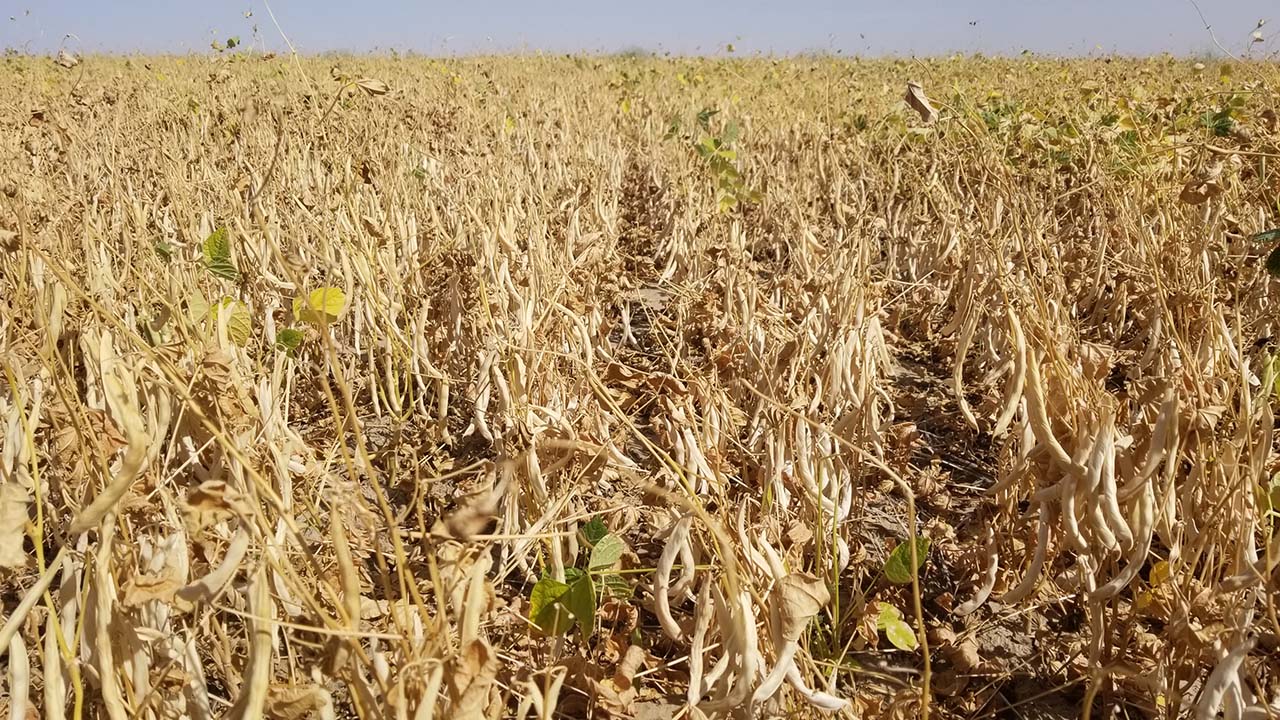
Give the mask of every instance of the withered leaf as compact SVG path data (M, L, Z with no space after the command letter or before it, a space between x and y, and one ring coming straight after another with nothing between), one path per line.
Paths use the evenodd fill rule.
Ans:
M382 95L387 93L389 89L385 83L376 79L366 77L358 79L354 82L357 86L371 96L378 95Z
M436 521L431 534L464 541L484 531L496 516L498 498L491 493L484 493L465 503L460 503L460 507L445 518Z
M780 580L772 592L771 598L781 623L780 632L784 640L798 640L809 622L830 600L830 594L825 581L809 573L791 573Z
M269 689L264 709L266 716L275 720L301 720L320 710L331 703L329 693L322 688L314 685L272 685Z
M926 124L931 123L937 118L937 113L930 103L921 86L918 82L913 81L909 81L907 85L907 91L904 99L919 115Z
M171 578L143 574L132 577L125 584L122 603L126 606L136 607L152 600L171 601L174 595L181 585Z
M453 672L449 677L450 692L453 703L451 716L457 718L479 719L484 717L485 709L488 703L489 690L495 678L498 667L498 656L485 641L476 639L461 648L452 668Z
M237 514L237 495L224 481L210 480L203 483L189 493L183 505L189 531L197 533Z

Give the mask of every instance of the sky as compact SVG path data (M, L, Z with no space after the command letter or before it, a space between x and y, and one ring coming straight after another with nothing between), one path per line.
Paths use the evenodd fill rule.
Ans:
M1273 0L1127 0L769 0L459 0L454 2L397 0L202 0L0 0L0 47L43 53L65 46L76 52L210 52L210 42L236 36L245 46L274 51L287 50L281 30L299 52L409 50L432 55L510 52L609 52L636 49L677 54L723 54L732 43L736 54L786 54L817 51L863 56L968 53L1015 54L1024 50L1053 55L1104 53L1143 55L1169 52L1181 55L1218 54L1205 22L1223 46L1234 55L1280 53L1280 4ZM1264 35L1262 43L1249 40L1256 29Z

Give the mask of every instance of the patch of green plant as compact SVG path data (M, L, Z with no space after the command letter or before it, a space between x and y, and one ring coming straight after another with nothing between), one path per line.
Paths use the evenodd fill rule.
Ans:
M173 256L173 246L164 241L156 241L153 246L157 256L163 261L167 263L171 261Z
M207 334L213 333L222 317L226 318L227 336L239 347L246 347L251 339L253 324L249 305L226 295L215 303L210 303L198 289L187 298L187 317L199 330Z
M913 577L924 564L930 547L930 539L921 537L917 537L912 540L902 542L891 552L883 567L884 576L892 583L903 585L911 583ZM914 542L916 553L916 564L912 566L912 546Z
M275 343L277 348L292 357L295 354L305 338L305 334L300 330L293 328L284 328L277 332Z
M991 133L997 134L1009 131L1013 126L1022 109L1020 104L1000 97L988 98L986 103L978 109L979 115Z
M739 126L733 122L725 123L717 133L711 129L711 119L719 111L704 109L697 116L698 125L702 131L701 137L693 144L694 149L706 163L717 191L717 208L724 213L744 203L758 203L762 197L760 192L749 187L738 166L738 155L734 145L739 137Z
M585 562L565 570L564 581L556 580L545 573L533 587L530 597L529 619L544 633L550 636L564 635L577 624L584 639L594 633L597 603L605 597L630 599L633 589L615 569L627 546L620 538L610 532L599 517L595 517L580 529L580 534L586 545Z
M1280 227L1267 230L1256 234L1252 236L1251 240L1258 243L1271 243L1276 244L1266 258L1265 265L1267 272L1274 277L1280 277Z
M1201 124L1210 130L1215 137L1225 137L1231 134L1237 122L1239 114L1246 102L1244 97L1233 93L1217 110L1207 111L1201 115Z
M721 111L711 108L704 108L695 115L694 129L686 131L680 116L668 117L668 127L663 140L680 139L689 143L705 164L716 189L717 208L722 212L727 212L741 205L758 203L762 198L762 193L750 187L738 165L738 154L734 146L740 135L739 125L731 121L717 127L713 120Z
M321 287L304 295L299 295L293 299L292 306L294 317L299 320L317 325L325 325L336 321L345 311L347 304L346 294L340 288L332 287Z
M234 282L239 282L240 276L238 269L231 258L228 231L223 227L216 230L207 237L202 245L202 251L205 268L214 276Z
M896 648L906 651L914 651L919 645L918 639L912 627L903 618L902 612L888 602L877 602L878 611L876 618L877 630L884 632L886 637Z

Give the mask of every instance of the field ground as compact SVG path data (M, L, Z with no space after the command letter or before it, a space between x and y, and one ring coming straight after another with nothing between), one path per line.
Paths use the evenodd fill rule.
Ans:
M1266 717L1280 711L1280 534L1274 417L1277 293L1256 235L1280 224L1280 150L1274 65L1171 59L702 60L631 57L310 58L226 54L212 58L5 58L0 78L0 601L1 705L14 717L202 718L215 717L910 717ZM915 80L938 117L903 102Z

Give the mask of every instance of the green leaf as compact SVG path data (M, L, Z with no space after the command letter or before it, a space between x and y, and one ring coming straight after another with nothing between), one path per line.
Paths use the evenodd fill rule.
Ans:
M606 573L598 576L598 581L604 595L624 600L629 599L634 595L634 589L622 576L615 573Z
M571 585L578 581L578 580L587 573L578 568L571 567L565 568L564 575L566 584Z
M1280 228L1274 228L1256 234L1251 237L1252 242L1264 243L1278 241L1280 241Z
M591 553L589 567L591 571L597 571L609 568L619 560L625 548L623 541L615 535L608 534L595 544Z
M913 575L925 562L930 545L930 539L919 537L914 540L917 557L917 565L913 568L911 563L912 541L905 541L897 546L886 561L883 570L887 579L896 584L909 584L912 580Z
M903 620L901 612L889 603L877 602L878 612L876 620L877 629L884 632L889 641L897 648L906 651L914 651L918 646L918 640L912 628Z
M198 289L187 299L187 315L189 320L194 324L201 324L209 317L211 309L208 301Z
M572 627L573 618L560 604L561 599L569 592L570 586L545 576L537 582L531 592L529 617L544 633L554 636L562 635Z
M880 601L876 603L877 607L877 616L876 621L878 630L884 630L891 621L902 621L902 614L896 607L889 603Z
M595 516L588 522L582 526L581 530L586 541L593 546L600 542L608 533L608 529L600 516Z
M563 605L578 621L582 627L581 633L584 638L589 637L594 631L594 625L596 610L596 601L594 585L589 575L584 574L572 584L566 594L562 596L560 601Z
M740 131L739 126L733 122L729 122L725 127L722 134L723 144L728 145L736 142L739 137Z
M166 242L162 241L157 241L154 245L154 249L158 257L165 262L171 261L173 253L173 246Z
M304 332L293 328L284 328L277 333L276 338L276 343L277 347L289 353L295 352L304 340Z
M1265 266L1268 273L1276 277L1280 277L1280 247L1277 247L1270 252L1266 260Z
M709 131L709 127L710 119L715 115L719 113L719 110L708 108L704 108L697 113L697 123L705 130Z
M215 276L235 282L239 282L240 276L238 270L231 259L228 235L225 227L216 230L206 238L202 246L205 265L209 272Z
M243 347L247 345L252 332L252 319L248 308L245 304L225 296L219 303L217 311L221 313L229 313L227 321L227 330L229 338L238 346Z
M884 631L886 636L892 644L900 650L909 651L913 651L917 649L918 645L918 640L915 633L909 624L902 620L898 620L889 624Z
M301 296L295 297L293 301L293 311L296 318L305 321L320 324L326 324L337 320L346 308L347 300L345 294L341 289L334 287L322 287L310 292L305 298Z

